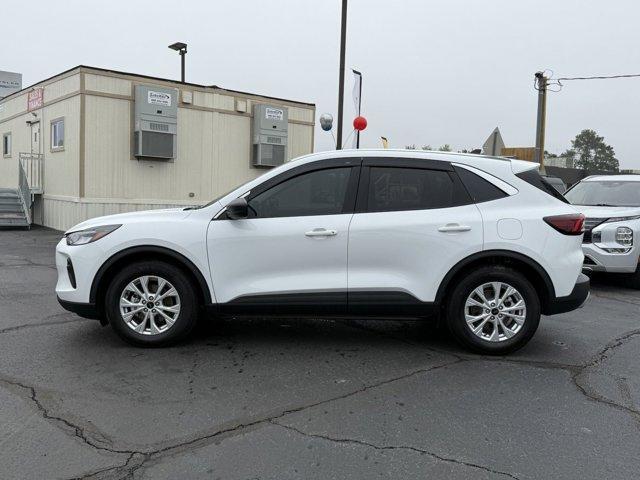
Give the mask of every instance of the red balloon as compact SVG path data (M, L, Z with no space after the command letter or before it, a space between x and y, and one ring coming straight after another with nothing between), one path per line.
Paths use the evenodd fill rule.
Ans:
M359 116L354 119L353 124L355 130L360 131L364 130L367 126L367 122L366 118L362 116Z

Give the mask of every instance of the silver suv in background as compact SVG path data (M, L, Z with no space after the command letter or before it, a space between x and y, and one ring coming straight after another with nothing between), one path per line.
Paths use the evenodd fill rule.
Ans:
M640 270L639 265L640 243L640 175L599 175L585 178L566 192L565 196L572 204L576 205L585 216L583 250L585 255L584 269L588 271L607 272L625 274L629 275L629 285L640 290Z

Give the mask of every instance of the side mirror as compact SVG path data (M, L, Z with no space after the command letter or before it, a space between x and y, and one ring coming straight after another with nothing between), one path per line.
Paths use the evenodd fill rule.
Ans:
M228 218L234 220L240 219L244 219L248 217L248 204L245 198L237 198L229 203L226 207L226 213Z

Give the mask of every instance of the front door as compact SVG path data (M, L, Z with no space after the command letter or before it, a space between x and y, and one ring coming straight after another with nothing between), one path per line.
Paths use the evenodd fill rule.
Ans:
M237 220L227 219L224 213L210 223L208 234L208 249L215 294L222 311L249 313L253 311L272 313L340 312L346 310L348 228L353 214L359 166L322 163L314 168L304 166L297 175L295 169L271 180L268 185L256 187L247 197L249 208L249 218Z

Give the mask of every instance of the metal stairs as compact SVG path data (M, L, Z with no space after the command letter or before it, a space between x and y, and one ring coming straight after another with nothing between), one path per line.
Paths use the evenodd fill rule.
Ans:
M26 205L19 189L0 188L0 227L30 227L31 220L30 217L30 206Z

